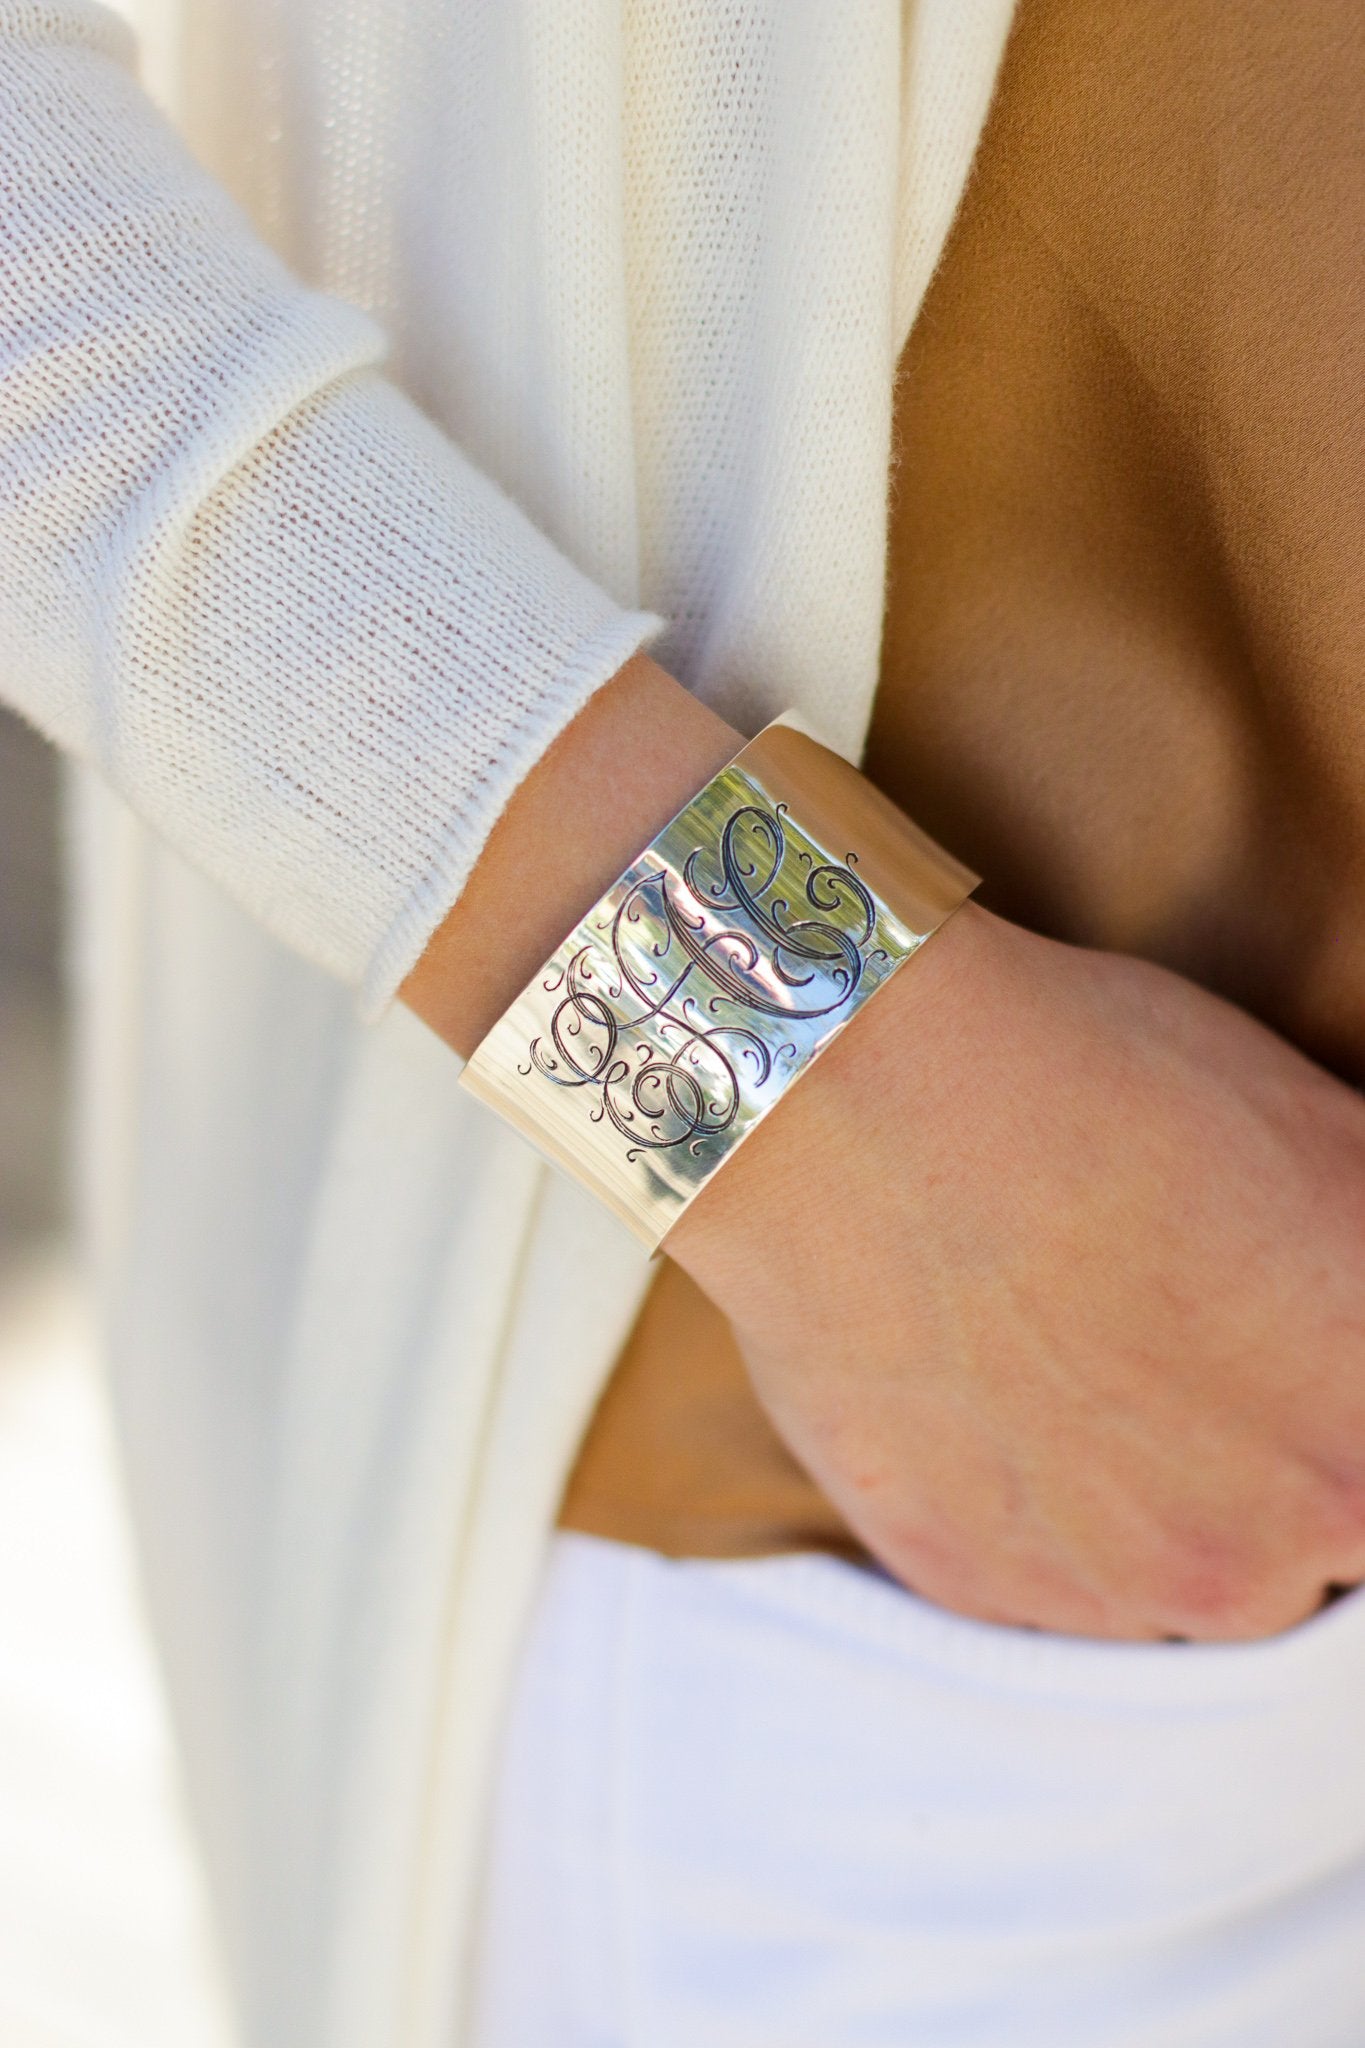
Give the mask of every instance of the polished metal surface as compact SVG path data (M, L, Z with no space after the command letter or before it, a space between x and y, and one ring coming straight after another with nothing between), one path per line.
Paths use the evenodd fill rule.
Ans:
M790 714L761 731L665 828L582 920L487 1036L463 1069L462 1083L606 1201L653 1249L691 1199L857 1012L974 889L978 879L928 839L862 776Z

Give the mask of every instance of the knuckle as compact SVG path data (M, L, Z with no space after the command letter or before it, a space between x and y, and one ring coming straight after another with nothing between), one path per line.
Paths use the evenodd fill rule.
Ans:
M1351 1583L1365 1576L1365 1460L1328 1467L1281 1466L1264 1474L1260 1494L1265 1512L1238 1516L1235 1522L1169 1533L1153 1575L1160 1617L1175 1633L1206 1640L1250 1640L1278 1634L1307 1618L1320 1604L1329 1583Z
M1283 1574L1266 1560L1244 1555L1234 1548L1201 1543L1188 1546L1169 1577L1161 1604L1163 1617L1174 1633L1204 1640L1248 1640L1276 1634L1303 1616L1306 1604L1287 1592Z
M1365 1470L1317 1472L1314 1476L1314 1506L1331 1564L1358 1557L1365 1546Z

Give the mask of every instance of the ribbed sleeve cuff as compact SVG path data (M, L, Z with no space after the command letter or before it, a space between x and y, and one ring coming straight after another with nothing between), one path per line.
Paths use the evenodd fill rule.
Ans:
M452 822L451 830L435 849L430 868L420 879L377 948L360 988L360 1012L365 1021L375 1021L384 1011L459 894L508 798L583 705L666 625L660 615L629 610L610 619L572 655L531 716L506 737L504 748L480 794L485 799Z
M101 11L63 0L0 0L0 692L62 746L92 762L150 825L290 947L355 988L366 1015L378 1016L456 895L512 791L560 730L663 621L624 606L584 574L377 368L385 337L367 316L300 285L193 159L122 68L128 41Z

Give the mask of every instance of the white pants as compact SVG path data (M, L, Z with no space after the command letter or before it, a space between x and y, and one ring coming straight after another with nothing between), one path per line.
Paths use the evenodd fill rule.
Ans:
M1365 2041L1365 1599L1359 1592L1288 1635L1254 1646L1104 1645L1007 1630L946 1615L874 1574L823 1556L683 1564L587 1537L556 1537L505 1737L478 1959L475 2048L1170 2048L1361 2048Z

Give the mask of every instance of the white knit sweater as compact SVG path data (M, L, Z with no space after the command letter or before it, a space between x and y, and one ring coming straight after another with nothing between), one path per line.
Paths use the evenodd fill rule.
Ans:
M134 1508L226 1944L252 2048L452 2048L460 2034L462 1944L476 1881L481 1802L511 1659L568 1462L646 1277L625 1233L456 1092L451 1056L389 999L452 900L511 790L574 712L641 642L741 729L795 703L855 756L876 684L892 369L956 205L995 74L1011 0L141 0L142 73L194 156L136 82L131 38L81 0L0 0L0 692L84 766L79 839L85 1177Z

